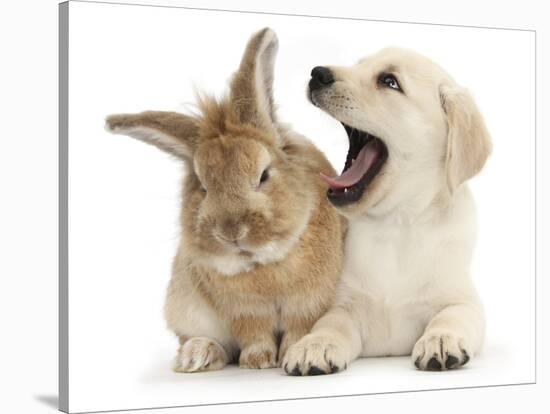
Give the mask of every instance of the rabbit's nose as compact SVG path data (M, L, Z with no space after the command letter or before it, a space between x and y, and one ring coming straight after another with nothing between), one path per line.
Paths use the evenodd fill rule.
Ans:
M227 219L216 229L215 234L218 238L226 242L230 243L234 243L245 238L249 230L247 226L238 222L237 220L233 219Z
M328 67L318 66L313 68L311 72L311 79L309 83L309 87L310 91L313 91L330 85L335 82L334 76L332 72Z

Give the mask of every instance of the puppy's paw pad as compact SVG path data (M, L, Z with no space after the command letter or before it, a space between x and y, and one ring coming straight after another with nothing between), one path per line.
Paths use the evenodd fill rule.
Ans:
M444 333L440 334L434 333L426 333L418 340L413 349L412 358L416 367L421 370L434 371L438 371L459 368L468 362L470 353L464 339L451 333Z
M342 347L330 338L317 336L309 334L298 342L289 348L283 359L282 365L285 372L289 375L297 376L304 375L322 375L334 373L340 371L341 367L346 368L349 359Z
M433 356L428 362L427 366L427 370L434 371L440 371L442 368L442 366L440 362L438 361L437 356Z
M195 337L186 341L180 348L174 364L174 371L187 373L211 370L215 370L223 368L227 363L227 354L221 345L212 339L204 337Z
M320 375L325 375L328 373L315 366L311 366L307 374L307 375L311 376Z
M299 367L298 365L294 366L294 368L290 371L289 372L288 367L286 364L284 368L288 375L295 376L301 376L301 372Z
M276 348L268 345L261 345L255 344L242 349L239 360L239 364L241 368L260 369L272 368L277 367L276 353Z
M447 369L451 369L456 367L459 366L460 362L460 361L456 356L448 354L445 362L445 366Z

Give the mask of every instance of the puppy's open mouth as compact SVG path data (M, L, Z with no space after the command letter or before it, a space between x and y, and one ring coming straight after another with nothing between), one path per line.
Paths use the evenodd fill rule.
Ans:
M327 194L330 201L336 206L341 206L355 202L359 200L367 187L373 180L377 176L388 157L388 149L382 140L364 131L359 130L342 123L348 135L349 141L349 149L345 165L341 175L333 178L321 174L322 179L328 184L329 188Z

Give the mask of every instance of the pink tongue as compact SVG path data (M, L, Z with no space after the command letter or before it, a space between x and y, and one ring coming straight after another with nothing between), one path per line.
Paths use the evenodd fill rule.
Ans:
M357 183L367 172L374 162L378 155L378 147L375 138L363 147L352 164L342 175L332 178L320 173L322 179L328 184L330 188L334 190L348 188Z

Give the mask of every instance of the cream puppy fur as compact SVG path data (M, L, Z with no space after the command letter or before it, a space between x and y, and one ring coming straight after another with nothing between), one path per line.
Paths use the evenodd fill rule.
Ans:
M412 355L412 363L420 370L445 370L462 366L481 349L484 335L483 307L470 277L470 264L476 236L476 217L474 201L465 182L481 170L491 150L490 138L481 115L470 94L456 83L443 69L425 57L408 50L389 48L362 60L352 67L315 67L309 86L309 97L313 103L342 123L348 133L351 148L341 177L324 177L329 186L327 196L340 213L349 219L344 269L335 304L313 327L312 331L289 349L283 361L284 370L291 375L311 375L329 373L344 369L357 357Z

